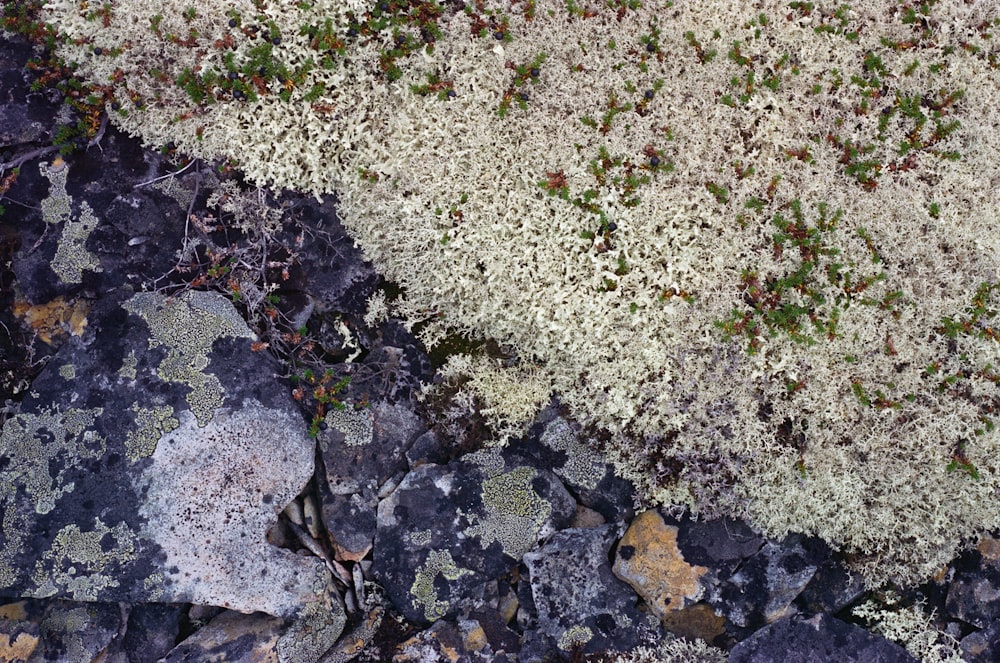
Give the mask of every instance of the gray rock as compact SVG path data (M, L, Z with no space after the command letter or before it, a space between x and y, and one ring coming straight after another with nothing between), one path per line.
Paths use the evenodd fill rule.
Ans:
M400 645L392 659L394 663L451 663L457 660L466 663L505 663L518 660L504 651L496 651L492 646L486 631L478 620L472 619L462 619L454 623L440 620Z
M859 601L867 591L863 579L859 574L848 569L841 564L829 560L820 564L810 582L795 601L806 614L826 613L834 614Z
M25 66L34 53L31 45L22 39L10 39L0 34L0 100L0 148L43 141L48 135L53 124L52 116L58 107L58 103L48 99L43 94L30 92L30 74ZM0 150L0 161L6 161L7 157Z
M982 630L971 633L960 641L960 646L963 658L968 663L994 663L1000 660L1000 620L995 620Z
M752 629L796 613L793 602L813 578L820 560L815 551L805 545L807 540L799 535L790 535L780 542L767 541L757 554L749 559L733 574L719 579L719 584L707 600L718 612L726 616L732 624L742 628Z
M426 464L410 472L395 491L378 505L378 532L375 543L373 575L382 584L395 608L408 620L424 624L457 614L464 607L475 606L487 583L509 570L541 540L567 524L574 513L574 502L557 478L548 471L531 466L516 456L494 450L468 455L446 466Z
M32 304L46 303L59 296L74 296L83 292L91 297L112 292L125 285L139 288L170 273L178 261L177 254L184 236L184 221L187 210L175 199L150 186L133 188L167 168L163 158L110 128L102 140L100 147L64 158L55 155L23 165L17 186L28 191L38 205L11 211L16 215L21 248L15 255L12 266L25 299Z
M264 355L250 351L251 334L228 300L214 293L191 292L169 299L162 295L142 292L117 303L109 299L91 314L87 333L69 340L36 380L18 415L5 422L0 443L6 461L0 473L0 507L3 513L3 547L0 551L0 596L64 597L80 601L193 602L293 617L317 605L329 609L332 625L345 619L330 600L331 582L323 562L269 546L265 537L281 510L311 478L315 445L305 434L305 425L289 395L272 379L274 368Z
M126 630L122 644L122 648L130 663L155 663L169 653L175 646L180 633L181 618L184 610L182 605L172 604L137 604L130 611Z
M405 452L426 428L408 405L380 401L367 408L348 407L341 410L333 409L326 416L327 429L318 436L327 480L321 492L323 498L321 508L323 521L335 544L339 558L353 560L362 559L370 551L376 532L376 512L380 487L394 477L402 477L407 467Z
M787 618L762 628L733 648L729 659L730 663L917 663L917 659L900 646L855 626L826 615L817 615L805 621L797 617Z
M539 550L524 555L524 563L528 570L539 632L545 636L563 652L599 653L611 650L626 651L634 648L656 633L655 627L636 608L637 598L632 589L613 575L609 558L610 548L621 533L619 526L607 525L596 528L563 530L555 534Z
M162 663L187 663L193 661L226 661L230 663L272 663L277 659L276 648L283 629L282 619L263 614L243 614L226 610L173 649L162 659Z
M110 603L78 603L66 601L53 601L48 603L39 629L40 643L31 660L35 662L71 663L88 663L99 660L109 663L128 663L125 655L120 649L120 643L115 642L128 616L128 608Z
M684 520L678 524L679 528L677 544L687 562L716 569L720 571L740 565L746 559L756 554L764 544L765 539L743 522L728 518L720 518L700 521Z
M609 522L627 521L634 516L632 487L628 482L616 476L612 465L595 449L593 442L582 436L568 421L558 414L558 406L550 405L539 414L540 424L534 428L524 441L512 443L511 448L521 454L535 458L546 467L550 468L560 478L581 504L599 513Z
M1000 559L990 549L1000 547L996 543L988 548L983 542L978 550L969 551L962 556L960 566L949 586L946 601L947 612L954 617L979 628L984 628L996 620L1000 619Z

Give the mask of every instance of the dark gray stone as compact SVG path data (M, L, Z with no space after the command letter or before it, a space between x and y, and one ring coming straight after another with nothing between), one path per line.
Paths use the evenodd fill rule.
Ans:
M711 592L707 602L734 625L742 629L752 629L788 616L796 612L793 602L812 579L824 556L811 546L811 541L800 535L790 535L780 542L767 541L756 555L748 559L731 575L719 577L718 585Z
M607 522L620 522L629 520L635 515L633 504L633 489L630 483L616 476L613 466L595 449L595 445L578 431L570 422L558 414L559 406L555 404L547 406L539 415L539 424L533 427L524 440L515 441L510 445L513 450L525 456L536 458L538 462L552 470L575 496L579 503L599 513Z
M326 481L321 489L322 503L321 508L324 524L334 541L341 559L360 560L370 551L376 532L376 513L379 489L390 479L403 476L407 467L405 452L426 428L408 404L379 401L367 408L348 408L330 411L326 417L327 429L319 435Z
M110 663L127 663L126 657L121 651L116 640L128 616L128 608L112 603L78 603L67 601L50 601L39 627L40 643L31 661L61 663L69 661L90 661L101 660Z
M375 540L373 574L385 589L394 607L410 621L424 624L457 614L464 608L474 607L484 585L511 569L537 542L568 524L575 509L574 502L557 478L547 470L536 468L510 453L493 450L470 454L445 466L426 464L410 472L392 494L378 505L378 534Z
M611 650L628 651L656 635L655 619L637 611L637 597L629 586L614 576L609 559L611 547L622 532L618 526L607 525L596 528L563 530L555 534L539 550L524 555L524 563L528 570L539 632L563 652L599 653Z
M765 539L748 526L745 522L727 518L719 518L710 520L696 521L685 519L678 523L678 547L684 555L684 559L690 563L721 570L741 564L745 560L755 555L765 543Z
M130 611L122 647L128 659L128 663L156 663L174 648L180 633L181 621L185 606L174 604L137 604Z
M960 646L963 658L968 663L995 663L1000 660L1000 620L995 620L982 630L971 633L960 641Z
M47 139L54 124L53 116L58 109L60 100L58 94L46 95L41 92L30 92L32 76L26 66L33 53L33 46L23 39L0 35L0 162L8 160L12 155L2 148L41 142Z
M983 557L979 551L973 550L962 555L960 569L955 575L948 589L946 604L947 612L954 617L979 628L984 628L994 621L1000 619L1000 561Z
M807 620L796 617L784 619L763 628L735 646L730 653L729 663L918 663L917 659L900 646L855 626L826 615L817 615Z

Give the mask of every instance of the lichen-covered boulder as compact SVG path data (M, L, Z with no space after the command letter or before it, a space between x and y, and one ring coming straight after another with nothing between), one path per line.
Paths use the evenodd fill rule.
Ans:
M5 422L0 439L0 596L62 597L79 601L190 602L291 618L321 607L337 635L343 623L342 610L330 594L330 578L321 561L269 546L265 534L285 506L313 476L314 445L290 397L273 379L274 368L265 356L251 351L253 336L228 300L215 293L188 292L172 297L156 293L125 293L95 306L84 334L69 339L39 376L17 415Z
M486 584L508 571L541 540L568 524L575 510L573 499L552 472L533 466L513 454L493 450L470 454L448 465L425 464L410 472L395 491L379 504L373 574L385 588L395 608L408 620L424 624L455 614L483 592Z

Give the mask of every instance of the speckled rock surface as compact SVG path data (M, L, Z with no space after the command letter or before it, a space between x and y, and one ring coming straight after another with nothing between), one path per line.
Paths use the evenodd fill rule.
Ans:
M796 618L786 618L761 629L734 647L730 655L730 663L787 663L791 661L808 661L812 663L918 663L916 659L900 646L869 633L860 628L825 615L817 615L807 620Z
M264 536L283 506L299 492L312 474L313 445L286 394L267 386L272 367L249 348L251 334L228 301L215 294L191 292L172 299L149 293L127 295L92 312L91 331L66 343L33 386L33 394L22 403L21 412L6 422L2 435L6 461L3 470L4 547L0 555L0 593L7 596L63 597L76 600L196 602L289 616L326 593L327 575L322 564L270 547Z
M622 533L616 525L605 525L597 528L563 530L557 533L538 549L525 555L524 562L529 574L532 596L538 622L537 635L550 641L561 652L599 653L611 650L628 651L643 643L659 640L657 621L638 612L636 597L629 587L612 573L609 555L612 546Z
M373 573L384 586L395 608L408 619L423 624L456 614L461 607L467 607L488 582L512 568L540 540L568 524L575 508L572 498L552 472L529 465L510 453L486 451L468 455L446 466L428 464L411 471L393 493L379 504Z

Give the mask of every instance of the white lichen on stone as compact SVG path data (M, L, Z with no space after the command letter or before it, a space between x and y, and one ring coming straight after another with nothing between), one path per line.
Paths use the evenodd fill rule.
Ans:
M84 270L95 272L102 271L99 258L86 249L86 242L92 231L96 228L98 221L88 204L84 201L80 205L80 215L74 220L70 221L65 224L51 265L54 272L59 276L61 281L68 284L81 284Z
M597 452L581 444L574 431L566 421L560 418L549 423L542 434L540 440L542 444L556 451L566 453L567 459L564 465L552 469L557 475L575 485L590 489L595 489L606 472L604 459Z
M581 647L590 641L593 637L593 631L588 627L580 625L576 625L567 629L560 637L557 646L564 651L570 651L577 647Z
M325 417L325 421L329 427L341 433L344 437L344 444L349 447L362 446L372 443L374 433L374 413L369 409L356 409L350 406L342 408L332 408Z
M149 347L165 346L168 354L157 368L157 375L165 381L182 383L191 388L186 399L200 426L205 426L212 418L215 409L223 404L223 388L217 376L204 372L209 364L208 354L216 340L225 337L256 338L230 302L216 293L190 291L171 299L157 293L137 293L123 305L126 311L142 318L149 326Z
M426 547L433 541L433 532L430 528L426 530L415 530L406 534L407 542L415 549Z
M295 497L312 474L315 446L297 413L265 407L250 399L235 409L221 408L206 426L198 425L192 412L183 409L176 414L180 426L162 435L133 489L144 498L137 511L144 521L139 535L163 553L157 560L157 571L165 577L162 601L217 605L245 612L259 611L282 617L292 617L305 603L317 600L315 586L317 574L325 574L323 563L315 557L301 557L268 544L265 533L277 522L278 514Z
M118 371L118 375L123 379L131 381L136 379L137 375L137 367L138 363L134 350L130 350L128 355L123 358L122 365Z
M66 190L66 184L68 173L68 169L63 160L59 159L51 164L44 162L39 162L39 171L50 183L49 195L44 198L40 203L43 221L52 225L57 225L69 221L72 216L71 200Z
M655 647L640 647L628 652L619 653L615 663L726 663L730 660L728 654L723 650L710 646L702 639L688 640L680 637L668 636L668 638Z
M102 457L106 448L105 440L91 428L104 409L99 408L86 410L71 409L61 412L48 410L37 414L18 414L5 422L0 438L0 446L10 461L0 474L3 497L12 501L19 486L33 503L35 514L44 515L52 511L57 500L74 490L75 482L63 480L67 469L71 469L73 462ZM57 468L53 475L53 467Z
M495 448L488 448L467 454L462 457L463 462L468 462L478 467L489 477L494 477L502 473L506 465L506 461L503 456L502 450Z
M66 380L73 380L76 376L76 367L72 364L64 364L58 368L58 372L59 376Z
M473 574L471 570L458 567L450 552L446 550L441 551L430 550L427 559L415 572L415 579L410 590L412 605L423 611L425 619L429 621L435 621L446 615L451 606L447 601L440 600L434 585L435 579L439 575L447 580L457 580L464 575Z
M72 211L72 200L66 190L66 182L69 169L60 159L60 165L40 163L40 171L50 182L50 194L40 203L44 222L51 224L63 224L62 233L51 265L52 269L64 284L78 284L82 282L82 275L84 270L96 272L102 271L99 258L86 249L86 241L99 222L89 205L85 201L80 204L80 214L74 219Z
M0 434L0 446L10 461L0 473L0 507L4 544L0 551L0 588L10 586L18 577L17 557L24 552L25 537L32 525L31 511L40 516L50 513L58 500L75 489L75 483L65 478L72 462L102 457L105 450L105 441L90 428L101 413L101 409L85 410L71 409L64 412L44 411L38 414L19 414L6 421ZM27 498L29 504L19 503L21 493Z

